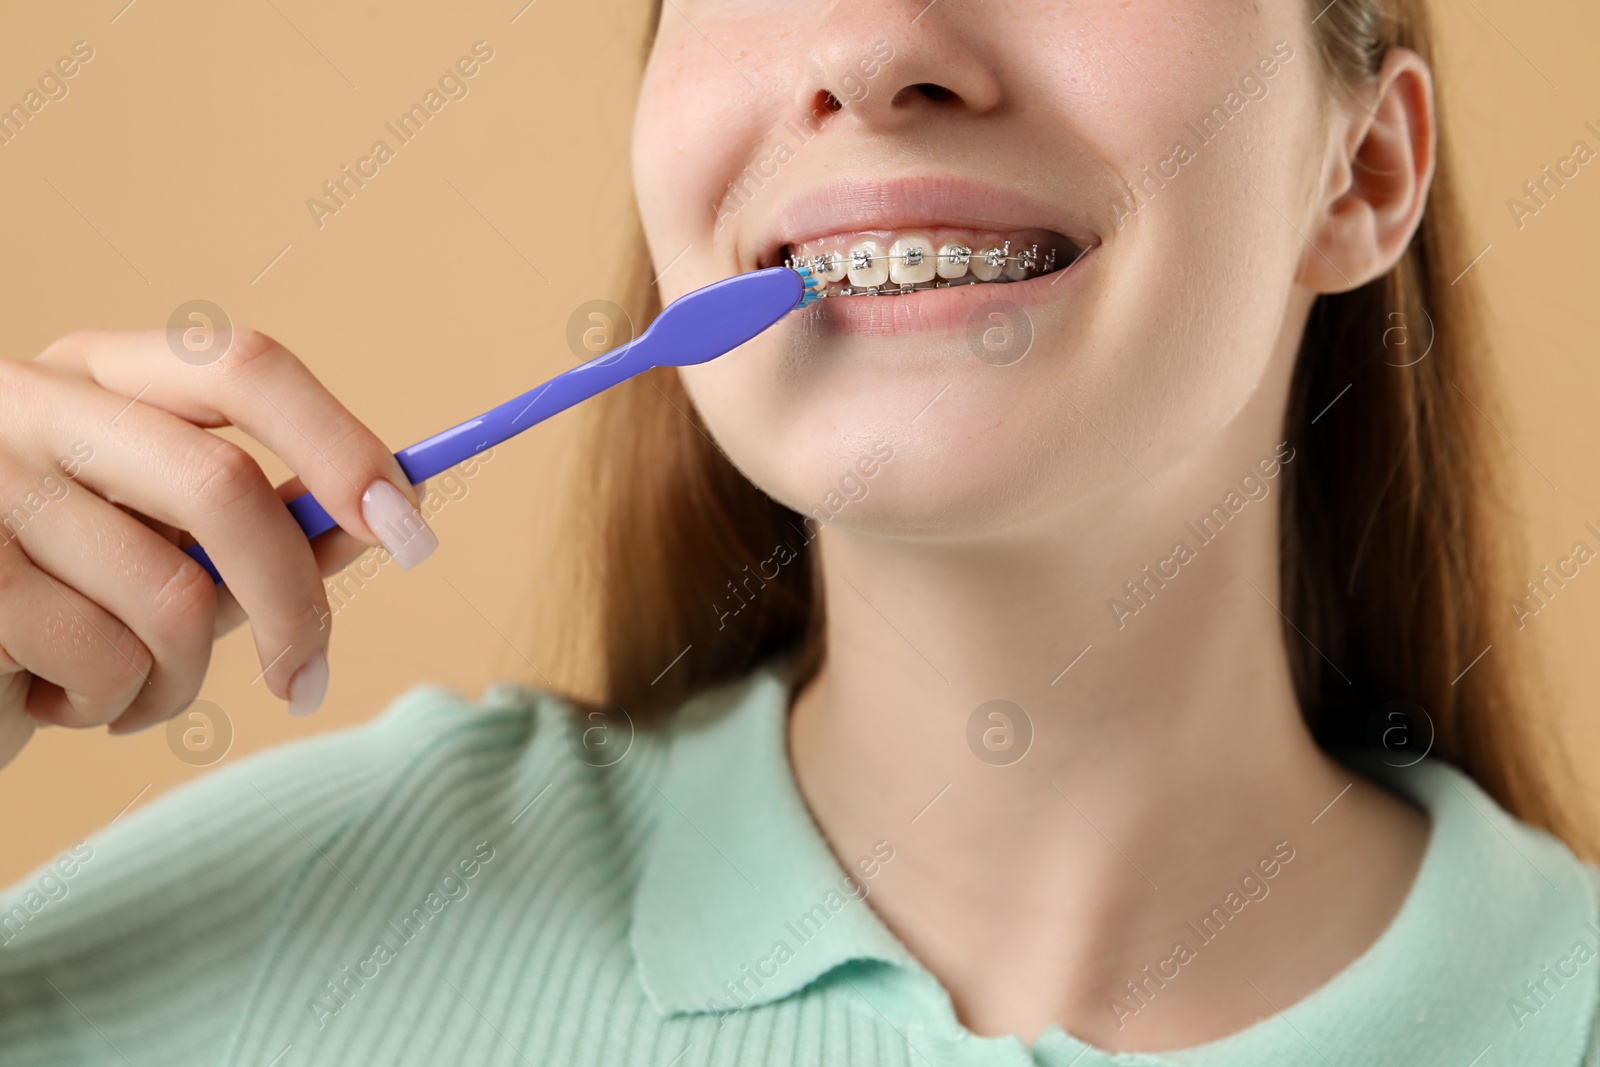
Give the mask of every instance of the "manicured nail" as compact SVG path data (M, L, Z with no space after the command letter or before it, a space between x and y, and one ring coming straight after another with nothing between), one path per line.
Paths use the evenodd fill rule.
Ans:
M410 570L428 557L438 546L438 539L421 515L396 485L381 479L368 487L362 498L362 513L364 521L403 570Z
M323 702L329 683L329 668L325 651L319 651L296 671L289 683L288 713L292 716L306 716L317 710Z

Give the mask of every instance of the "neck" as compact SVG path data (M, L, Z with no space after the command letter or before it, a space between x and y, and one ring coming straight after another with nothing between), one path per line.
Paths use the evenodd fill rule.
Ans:
M1159 490L1143 482L984 541L906 541L828 526L819 539L828 618L825 666L797 698L791 721L791 752L801 790L838 855L857 855L882 838L897 850L872 889L873 906L950 990L964 1021L981 1032L1036 1034L1047 1022L1072 1020L1084 1036L1112 1021L1107 999L1172 946L1184 928L1280 842L1302 846L1315 817L1352 779L1316 748L1299 712L1289 673L1277 577L1278 507L1292 452L1255 440L1204 459L1207 474L1167 471Z

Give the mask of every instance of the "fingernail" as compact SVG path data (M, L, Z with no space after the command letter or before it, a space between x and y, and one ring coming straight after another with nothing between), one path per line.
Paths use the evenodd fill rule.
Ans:
M142 733L158 725L162 725L162 719L154 722L150 722L134 728L127 728L115 729L108 726L108 733L117 736L131 736Z
M421 515L397 486L382 478L368 487L362 498L362 515L369 528L403 570L410 570L428 557L438 547L438 539Z
M292 716L306 716L317 710L322 703L329 685L329 668L325 651L319 651L296 671L289 683L288 713Z

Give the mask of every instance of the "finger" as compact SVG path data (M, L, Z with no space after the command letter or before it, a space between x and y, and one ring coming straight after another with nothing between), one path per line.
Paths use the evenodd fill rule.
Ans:
M0 768L4 767L18 754L31 738L36 726L36 720L26 712L28 689L32 676L22 670L0 677Z
M371 551L371 547L340 528L336 528L312 540L311 546L318 571L325 579L334 576L366 552ZM214 618L213 639L230 632L246 619L245 612L226 585L217 587L217 605ZM278 498L286 501L301 495L305 490L299 479L295 478L277 487ZM341 605L330 592L329 597L330 615L336 615Z
M37 455L55 455L85 443L75 481L112 503L127 505L157 521L191 531L206 547L217 569L250 619L267 688L285 700L293 674L326 647L326 602L312 549L258 464L240 447L155 407L126 401L80 378L59 373L46 391L54 412L71 412L70 424L64 415L18 416L36 419L20 431ZM178 552L176 586L188 587L206 573L191 557ZM4 404L16 411L15 397Z
M175 357L165 330L136 333L95 332L69 335L40 357L40 361L80 370L105 389L164 410L194 424L204 426L234 425L256 439L287 463L340 526L369 544L383 544L406 570L429 555L438 542L417 510L420 500L389 448L332 395L301 361L276 341L256 331L237 329L220 357L200 367Z
M116 719L117 730L146 725L168 717L195 699L205 678L211 656L216 589L209 576L160 533L80 486L50 479L61 491L19 528L18 539L30 559L42 572L87 597L132 630L154 658L147 683ZM16 465L8 463L6 481L15 480Z
M0 616L0 673L12 675L24 670L54 685L46 687L31 686L25 709L38 720L75 728L108 723L130 705L145 685L153 663L151 653L127 626L76 590L52 579L33 564L16 537L0 543L0 599L8 608Z
M325 579L343 569L372 547L336 527L312 541L312 549L319 572ZM247 617L226 585L215 586L216 604L213 614L213 642L246 621ZM122 513L154 531L171 544L185 550L196 541L179 528L144 515L125 505L113 505ZM299 478L293 478L275 488L279 499L288 502L306 491ZM424 481L416 486L419 495L425 491Z
M198 693L209 658L209 644L206 665L202 665L200 678L189 695L174 705L170 699L161 700L138 698L121 717L109 724L108 731L115 734L132 733L168 719L188 705ZM364 553L371 553L373 549L341 529L336 528L310 542L320 575L326 577L335 574ZM226 585L215 587L216 605L212 618L211 641L231 631L247 620L247 615ZM333 619L348 601L352 592L342 585L328 589L329 608L320 623L330 631ZM297 484L287 483L279 488L280 499L291 499L305 490ZM324 640L331 640L331 633L324 635Z

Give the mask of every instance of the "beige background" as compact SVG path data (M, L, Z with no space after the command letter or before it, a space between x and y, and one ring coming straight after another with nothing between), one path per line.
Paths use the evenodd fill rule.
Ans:
M0 105L10 105L79 39L96 55L0 154L0 288L5 358L26 359L76 327L159 328L184 301L202 297L287 344L386 441L399 448L500 401L573 364L565 323L580 302L607 296L628 213L627 144L644 0L323 5L303 0L250 0L229 4L102 0L91 4L30 5L0 32ZM1500 428L1523 484L1531 570L1562 556L1600 515L1594 250L1600 234L1600 160L1591 163L1518 231L1505 202L1582 138L1600 150L1600 74L1600 12L1590 0L1554 0L1530 10L1510 0L1443 3L1446 99L1481 259L1471 268L1486 285L1513 418ZM539 580L554 532L561 458L573 450L577 420L568 413L503 447L432 520L443 544L434 558L412 574L388 566L336 611L328 703L310 720L293 720L255 678L260 668L244 629L220 642L203 695L232 724L232 743L192 756L221 765L273 745L362 722L417 682L444 682L475 697L491 679L560 675L537 640L571 608L546 598ZM0 775L0 885L9 884L72 842L199 774L161 728L128 738L50 728ZM1517 636L1541 644L1555 677L1556 707L1533 709L1586 754L1600 741L1600 664L1591 650L1600 631L1600 566L1585 569ZM305 203L385 132L478 39L494 47L494 59L336 215L317 228ZM1600 794L1600 766L1589 760L1589 787ZM263 455L275 479L289 472Z

